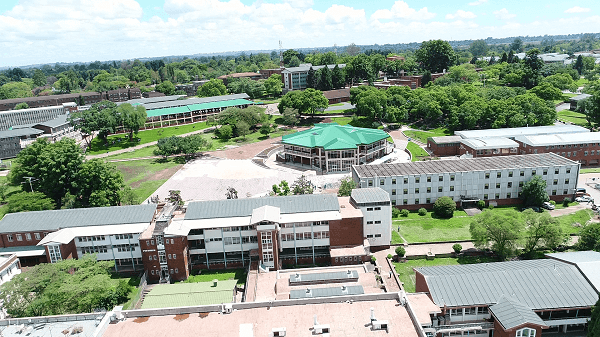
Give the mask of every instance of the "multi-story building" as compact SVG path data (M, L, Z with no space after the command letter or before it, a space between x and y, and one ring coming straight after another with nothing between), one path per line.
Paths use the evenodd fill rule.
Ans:
M482 158L459 159L405 163L352 166L352 176L360 188L380 187L390 194L391 204L399 208L415 209L432 207L437 198L448 195L458 204L472 203L481 200L496 205L520 204L519 196L523 185L535 175L542 177L547 183L546 191L552 200L560 201L567 197L571 197L575 194L580 167L579 163L553 153Z
M428 336L500 336L504 337L569 336L585 336L587 323L591 315L591 308L598 299L598 293L590 281L595 277L600 266L600 253L584 257L590 269L580 269L568 261L581 259L579 255L589 255L595 252L577 252L575 256L561 257L562 253L554 254L553 259L501 262L480 264L415 268L416 276L416 291L426 293L440 309L441 313L433 315L432 326L424 329Z
M288 163L303 165L324 172L339 172L350 171L352 165L360 165L369 163L390 153L393 149L393 145L386 139L390 136L383 130L353 127L348 125L341 126L336 123L322 123L316 125L311 129L283 136L284 151L278 159Z
M74 103L78 105L83 101L83 104L91 104L99 102L103 100L102 94L97 92L82 92L82 93L51 95L33 97L19 98L0 100L0 111L6 111L14 109L15 106L20 103L27 103L30 108L49 107L61 106L64 103Z
M65 103L55 106L53 106L6 111L0 112L0 130L8 130L17 125L33 125L33 124L46 122L56 118L60 115L63 115L77 111L77 105L74 103Z
M307 81L308 73L311 68L316 71L322 68L327 67L331 70L335 69L335 65L329 65L313 66L309 63L305 64L301 64L300 66L296 67L285 68L281 73L283 78L284 88L284 94L288 91L295 90L302 90L307 88ZM346 64L338 64L338 68L344 68Z
M519 153L523 154L540 153L555 153L564 157L580 162L582 166L593 165L598 165L600 160L600 132L591 132L587 133L560 134L548 135L524 136L515 136L515 140L519 145Z

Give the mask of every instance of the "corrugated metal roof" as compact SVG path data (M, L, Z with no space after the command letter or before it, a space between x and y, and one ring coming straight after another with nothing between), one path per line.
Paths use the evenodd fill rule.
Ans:
M353 170L357 173L359 177L384 177L414 175L483 171L526 168L553 167L564 165L577 165L579 163L553 153L545 153L541 154L535 154L473 158L440 160L411 162L405 163L370 165L354 165Z
M455 143L459 143L462 138L462 137L454 135L455 136L443 136L433 137L429 137L428 140L431 139L434 143L438 144Z
M537 324L535 325L546 326L544 322L532 309L515 300L504 297L499 300L498 303L488 308L490 311L505 330L511 329L526 323Z
M587 94L581 94L570 98L570 101L578 101L586 99L592 96L593 95Z
M515 137L515 140L531 146L541 146L558 145L581 144L586 144L600 142L600 132L591 132L589 133L577 133L561 134L547 135L525 136L521 136Z
M362 285L357 285L355 286L343 286L322 288L304 289L295 289L290 291L290 299L314 298L325 297L339 296L352 295L359 295L364 294L364 290Z
M548 257L576 265L579 270L598 292L600 292L600 252L590 251L580 251L576 252L555 253L546 254Z
M351 192L351 197L356 203L360 204L369 203L390 202L390 198L389 193L379 187L373 188L367 188L353 189Z
M463 139L459 142L466 145L475 150L491 149L508 148L515 148L520 147L518 143L508 138L502 137L494 137L492 138L477 138Z
M587 307L596 303L599 296L575 266L551 259L540 259L538 260L516 261L450 266L426 267L416 268L416 271L424 275L433 301L440 307L446 306L453 307L496 304L503 296L516 299L534 310L560 308Z
M51 120L45 122L34 124L37 125L41 125L52 128L67 124L69 123L68 118L68 114L62 114Z
M177 100L182 97L185 97L185 95L171 95L169 96L161 96L146 98L135 99L129 100L125 102L118 102L117 105L119 105L124 103L128 103L133 105L134 103L143 104L147 104L160 102L173 101Z
M313 128L292 134L283 136L282 141L285 144L312 148L315 147L320 147L326 150L354 149L361 145L370 144L390 137L384 130L361 128L346 125L342 126L336 123L321 123L315 125Z
M508 128L494 129L472 130L455 131L455 135L459 135L463 138L474 138L497 137L506 137L510 138L523 135L533 135L550 134L565 133L586 132L591 131L580 126L559 124L559 125L540 126L530 127Z
M337 282L342 281L350 281L358 279L358 272L355 270L349 270L345 271L328 272L318 273L302 274L298 273L290 275L289 281L291 285L299 283L319 283L327 281L333 281Z
M232 100L212 102L188 105L187 107L192 111L198 111L202 110L218 108L235 106L242 105L249 105L254 104L253 102L245 99L234 99Z
M144 204L141 205L103 207L76 209L69 209L13 213L6 214L0 222L0 233L43 231L53 231L62 228L92 226L143 223L151 223L156 209L156 204Z
M248 95L244 93L240 94L234 94L228 95L207 97L201 98L193 98L180 100L160 102L153 103L143 104L146 109L149 110L155 109L172 107L179 106L184 106L196 104L225 101L237 99L249 99Z
M32 128L26 127L28 128L22 128L10 130L6 130L0 131L0 138L18 137L36 135L43 134L43 131L38 129Z
M202 201L190 202L187 209L185 217L186 220L202 219L251 216L254 209L267 205L280 208L280 214L303 213L334 211L339 211L339 204L336 196L332 194L306 194L308 195L281 196L258 198L232 199L209 201Z
M171 107L163 108L159 109L147 110L147 117L153 117L167 115L181 113L189 113L190 111L188 107L186 106L178 106L176 107Z

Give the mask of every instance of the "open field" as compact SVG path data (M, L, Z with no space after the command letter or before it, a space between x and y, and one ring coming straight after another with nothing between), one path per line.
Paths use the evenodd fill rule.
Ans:
M600 168L584 168L586 169L581 169L580 172L581 174L588 173L600 173Z
M410 160L414 161L412 162L421 160L424 158L429 157L429 155L425 150L415 143L413 142L408 142L407 144L407 148L411 153L412 159Z
M420 217L417 213L410 213L408 218L401 217L393 219L392 244L396 244L403 243L401 236L409 243L450 241L459 240L471 240L469 228L473 217L456 215L450 219L440 219L432 217L433 213L430 212L425 216ZM588 209L584 209L571 214L555 217L558 221L563 231L568 234L578 234L580 227L576 223L583 225L591 219L592 211ZM498 207L488 211L501 213L520 209L517 207ZM521 213L518 213L519 218Z
M416 139L423 143L423 144L427 144L427 138L432 137L447 136L452 135L451 131L445 128L435 128L437 129L425 130L412 130L404 131L404 133L407 137Z
M125 184L131 187L140 202L146 199L183 166L178 158L165 161L152 159L139 160L114 163L118 170L123 173Z
M406 292L415 293L415 272L412 268L448 265L471 264L477 263L492 262L493 260L487 257L482 256L480 257L471 257L449 258L436 258L433 260L420 259L414 260L408 260L405 262L392 262L399 277L400 281L404 283L404 288Z
M204 305L227 303L231 303L233 299L233 290L236 284L236 280L228 280L224 281L218 281L215 287L212 282L163 284L156 285L145 297L141 308L144 309Z
M202 270L200 274L191 276L183 282L187 283L210 282L215 279L220 281L231 280L236 280L238 285L244 286L247 274L245 269L232 269L230 270Z
M585 127L589 126L588 125L585 114L584 114L569 110L562 110L557 113L557 118L562 121Z
M197 122L199 123L187 124L176 126L166 127L148 130L140 131L136 137L134 136L133 141L130 142L127 134L121 134L108 136L108 144L103 144L101 140L97 137L92 140L87 152L85 153L88 155L92 155L110 152L156 141L161 138L180 135L208 128L207 122Z

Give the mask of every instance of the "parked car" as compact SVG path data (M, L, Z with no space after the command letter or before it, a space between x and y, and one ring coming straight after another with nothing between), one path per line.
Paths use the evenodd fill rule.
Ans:
M542 210L539 207L535 206L530 206L522 208L522 211L524 211L528 209L531 209L535 211L535 212L539 212Z
M578 197L574 200L577 202L593 202L593 198L592 198L589 196L580 196L582 197Z
M542 207L548 210L554 210L555 208L555 206L549 202L544 202L542 205Z
M576 193L586 193L586 189L584 188L577 188L576 191Z

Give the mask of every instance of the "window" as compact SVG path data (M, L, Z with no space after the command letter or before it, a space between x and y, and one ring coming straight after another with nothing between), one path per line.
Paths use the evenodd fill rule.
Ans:
M427 193L431 193L431 187L427 187Z
M175 268L175 272L177 275L178 271L178 268Z
M31 234L30 233L26 233L25 236L27 241L31 241Z
M176 259L176 254L173 254L173 259ZM239 239L239 238L238 238ZM238 240L239 241L239 240Z
M506 198L510 198L509 199L511 198L511 193L507 193Z
M559 169L555 169L555 174L559 174Z
M497 189L500 188L500 183L496 183L496 187Z
M431 182L431 178L429 175L427 178L427 182Z
M532 175L536 175L536 170L532 170Z
M501 172L497 172L497 178L501 178L502 175Z
M396 195L396 189L392 189L392 195Z
M34 233L34 236L36 240L40 240L41 238L40 234L38 233Z
M17 241L22 241L22 235L20 234L16 234Z
M557 190L552 190L552 195L557 195Z
M509 171L508 175L509 177L513 177L513 171Z
M490 173L485 173L485 178L488 179L490 178Z
M534 329L528 328L524 328L516 331L516 337L535 337L536 335L536 330Z
M367 208L367 211L373 211L373 210L372 206L371 208Z
M438 188L438 192L442 192L443 191L443 187L439 186Z
M377 238L379 238L383 235L379 234L375 234L376 239Z
M484 186L484 189L489 189L489 184L486 183Z
M415 178L415 183L420 183L420 178L418 177Z
M568 194L568 190L566 189L564 189L563 192L563 194Z
M450 191L454 191L454 186L450 186Z
M484 200L487 200L488 198L488 194L484 194Z
M375 224L381 224L381 221L375 221Z
M155 245L154 240L149 241L151 242L151 245L154 245L154 243Z
M419 204L419 199L417 199L419 198L415 199L415 204Z
M172 269L170 269L170 274L173 274L174 272L174 270Z
M8 242L13 242L13 236L10 234L8 234L7 237Z
M524 174L525 176L524 171L520 171L520 176L524 176Z
M545 169L543 171L543 175L547 175L548 171L549 170Z
M151 270L151 274L154 275L155 273L155 271L153 270Z
M383 185L381 186L385 185L385 180L384 179L380 179L380 185Z
M496 193L494 198L497 199L501 198L500 197L500 194L498 193Z
M569 168L567 168L566 171L567 174L570 174L571 173L571 169Z
M396 184L396 179L392 179L392 184Z
M431 198L426 198L426 202L427 204L431 203Z
M394 199L395 200L391 200L391 205L394 206L396 205L396 200Z
M439 180L440 182L443 181L443 176L439 176Z
M554 179L553 181L553 185L557 185L558 183L558 179Z
M508 182L507 185L508 188L511 188L512 186L512 182Z
M369 225L373 224L373 221L367 221L367 225Z
M373 187L373 180L369 180L368 183L368 185L369 187Z
M453 175L450 176L450 181L454 181L455 180L455 176Z
M407 184L408 182L408 178L404 178L403 181L404 184Z
M403 199L403 205L407 205L408 203L408 199Z
M404 189L403 192L403 194L408 194L408 189Z
M418 194L419 192L419 188L415 188L415 192L413 193Z
M172 259L172 255L170 254L168 254L168 259Z
M474 307L469 307L471 308L465 308L465 315L475 315L476 313L476 309L478 308Z
M368 234L367 237L368 238L373 238L373 235L372 234Z
M374 210L377 211L381 210L381 207L375 207Z

